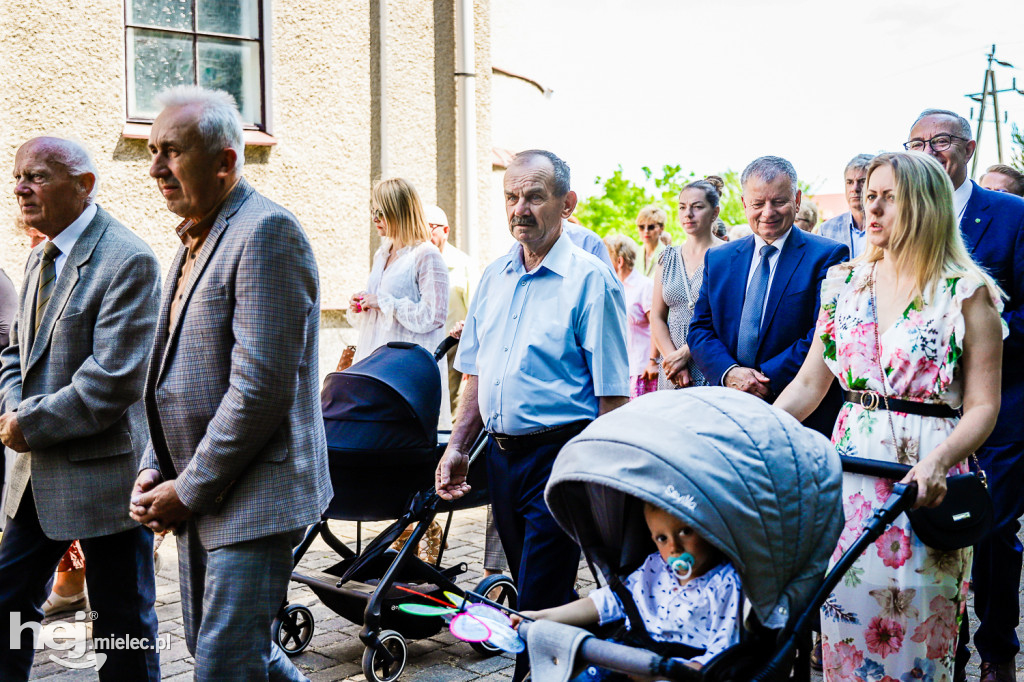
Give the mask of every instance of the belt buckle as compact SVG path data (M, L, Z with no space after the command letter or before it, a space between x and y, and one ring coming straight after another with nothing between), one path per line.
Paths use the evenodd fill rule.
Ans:
M876 410L879 406L880 402L880 395L874 391L863 391L860 396L860 404L865 410L872 411Z

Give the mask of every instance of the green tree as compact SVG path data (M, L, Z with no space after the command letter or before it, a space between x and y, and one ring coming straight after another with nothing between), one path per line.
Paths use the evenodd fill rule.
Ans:
M644 188L625 178L621 164L608 178L597 177L593 183L602 186L603 194L595 195L579 203L575 213L581 223L603 237L613 233L620 232L631 235L635 233L635 220L640 210L645 206L655 202L655 197Z
M1024 172L1024 135L1015 123L1012 127L1011 138L1015 148L1013 151L1011 165Z

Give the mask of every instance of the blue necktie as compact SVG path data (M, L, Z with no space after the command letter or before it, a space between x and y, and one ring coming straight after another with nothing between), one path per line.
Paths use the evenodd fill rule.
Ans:
M741 315L737 347L737 359L741 366L748 367L755 367L755 360L759 344L759 336L766 294L768 290L770 270L769 258L778 250L775 246L767 244L760 249L761 259L747 288Z

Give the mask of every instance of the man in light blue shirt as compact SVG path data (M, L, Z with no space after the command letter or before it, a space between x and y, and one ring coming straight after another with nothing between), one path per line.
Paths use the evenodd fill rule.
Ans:
M875 156L868 154L859 154L850 160L844 172L846 198L850 211L834 217L822 224L817 233L823 236L846 245L850 251L850 258L857 258L866 248L866 233L864 229L864 210L862 200L862 194L868 166Z
M470 490L466 480L470 446L483 428L489 433L485 457L494 518L519 592L519 608L533 610L561 605L576 598L573 588L580 551L573 541L560 529L544 503L543 492L559 448L597 416L626 403L629 389L624 297L620 283L609 268L592 255L575 246L562 224L574 210L577 198L569 188L569 168L551 152L534 150L518 154L505 172L504 188L510 231L520 245L487 267L470 308L454 366L468 376L451 440L436 472L436 490L443 499L456 499ZM525 655L520 655L513 680L521 680L529 669Z
M570 220L563 220L562 227L563 231L567 234L573 243L582 249L594 255L614 271L614 268L607 248L600 236L592 230L577 222Z

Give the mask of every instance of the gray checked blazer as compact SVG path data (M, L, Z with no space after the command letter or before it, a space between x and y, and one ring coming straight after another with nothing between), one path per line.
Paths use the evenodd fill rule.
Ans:
M315 258L302 227L291 213L258 193L242 178L226 199L200 251L185 287L175 326L168 328L169 312L186 249L181 247L167 275L144 398L152 436L141 467L158 469L166 481L174 478L179 498L191 510L202 543L207 550L296 529L318 521L332 497L318 387L319 282Z
M128 502L148 435L143 404L141 400L159 303L160 265L147 244L100 207L96 215L74 245L59 276L35 339L32 332L42 249L40 244L28 257L17 319L12 328L11 345L0 354L0 412L15 412L32 453L16 458L5 513L14 516L27 485L31 484L41 528L50 539L69 540L107 535L138 526L128 515Z

